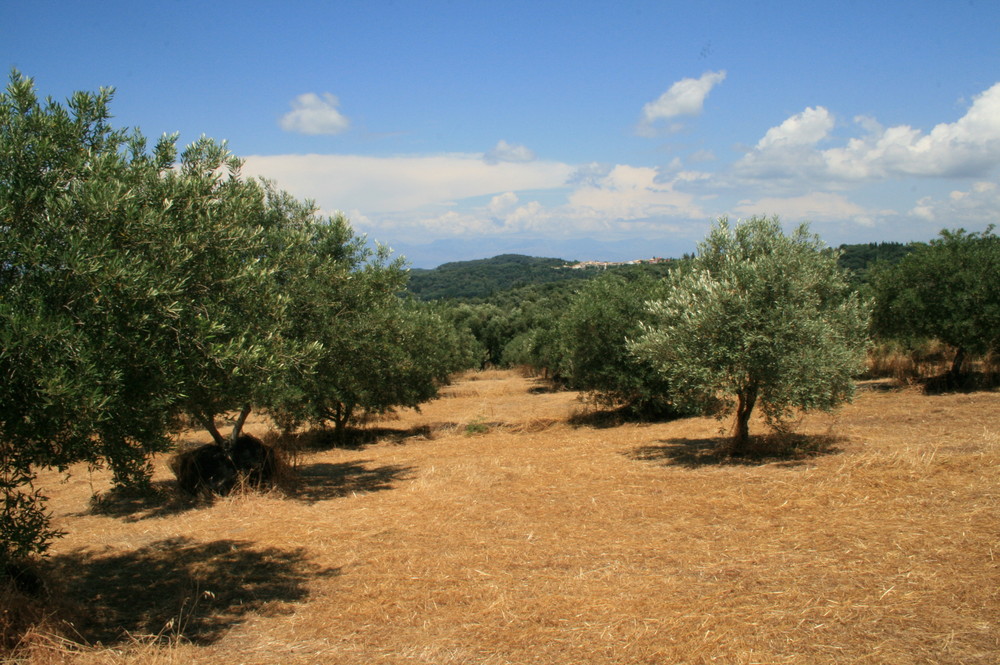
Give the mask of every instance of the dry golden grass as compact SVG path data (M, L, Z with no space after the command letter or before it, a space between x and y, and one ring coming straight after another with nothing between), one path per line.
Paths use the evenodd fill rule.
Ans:
M545 392L541 383L507 371L469 374L421 410L371 424L384 438L358 448L303 452L298 459L299 480L283 489L191 505L174 497L163 462L157 470L162 496L89 508L89 495L106 487L106 477L78 468L67 481L54 474L44 478L58 526L69 533L55 544L46 566L52 592L73 627L54 619L29 638L20 658L26 663L436 663L997 663L1000 658L1000 531L997 520L1000 491L1000 393L925 396L915 389L864 392L838 415L804 417L784 456L734 462L714 454L720 424L704 419L607 427L569 425L583 408L571 392Z
M908 384L916 384L923 383L933 390L934 378L940 378L949 370L955 357L955 349L935 340L930 340L913 349L906 350L894 343L880 344L869 349L866 365L866 375L870 378L892 378L901 383ZM982 356L972 355L965 360L965 371L972 375L966 378L971 386L988 389L1000 385L1000 363L997 354L992 351Z

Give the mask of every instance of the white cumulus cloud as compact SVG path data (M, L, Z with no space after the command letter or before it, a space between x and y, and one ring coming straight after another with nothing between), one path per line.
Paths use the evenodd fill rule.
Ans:
M702 112L705 100L713 87L722 82L726 76L726 72L722 70L717 72L707 72L697 79L691 78L685 78L676 82L657 99L644 105L638 131L642 134L649 134L652 130L652 126L658 121L671 119L680 116L696 116Z
M675 191L673 181L661 182L660 171L654 168L617 165L604 178L580 187L569 196L569 206L578 212L598 216L610 220L632 220L663 216L672 217L682 216L700 218L706 216L696 203L692 194Z
M764 150L789 146L812 145L821 141L827 137L834 126L834 119L828 110L821 106L807 108L802 112L787 119L780 125L769 130L756 146L757 150Z
M516 205L520 200L518 196L513 192L506 192L492 197L488 208L491 214L498 215L508 211Z
M321 96L314 93L304 93L291 102L293 110L282 116L279 122L281 128L287 131L310 135L335 134L341 133L349 127L349 120L338 109L340 102L336 96L327 92Z
M549 237L629 237L640 231L659 236L674 234L691 219L705 220L712 216L700 207L696 196L678 188L708 176L694 172L632 166L575 165L546 161L485 163L480 153L421 156L373 157L353 155L291 155L246 157L243 171L246 175L268 177L297 197L313 199L324 212L344 211L360 230L384 241L425 243L434 238L504 236L534 234Z
M822 148L818 144L831 141L836 118L824 107L810 107L768 130L753 148L734 164L733 170L737 178L756 181L768 186L782 186L792 182L839 187L868 182L914 177L985 178L1000 168L1000 82L976 96L966 114L954 122L937 124L928 133L907 125L884 127L871 117L859 116L854 119L859 135L848 139L842 145Z
M850 140L845 147L826 150L823 155L831 175L847 179L874 179L899 176L966 177L982 177L1000 165L1000 82L976 96L967 113L954 123L939 123L927 134L904 124L883 130L868 119L857 119L859 124L867 123L868 136Z
M967 191L957 190L951 191L946 199L939 199L929 196L920 198L909 212L913 216L942 226L974 228L997 222L997 211L1000 207L1000 184L988 181L977 181Z

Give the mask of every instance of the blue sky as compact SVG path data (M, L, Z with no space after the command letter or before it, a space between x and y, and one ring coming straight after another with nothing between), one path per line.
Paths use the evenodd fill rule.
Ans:
M325 213L344 211L357 231L394 248L419 267L510 252L575 259L622 259L690 253L717 216L779 215L789 227L805 221L829 243L928 240L943 228L981 229L1000 220L1000 6L996 0L878 2L417 2L60 2L8 0L0 5L0 54L4 65L34 78L40 93L62 100L72 92L113 85L115 124L138 128L150 138L178 131L183 145L204 134L222 140L246 160L244 174L269 177L298 197L313 199Z

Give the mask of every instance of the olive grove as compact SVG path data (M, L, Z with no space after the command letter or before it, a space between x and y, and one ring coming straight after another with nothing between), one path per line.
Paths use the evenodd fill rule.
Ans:
M140 486L149 481L151 455L167 450L181 417L204 427L218 443L235 440L250 410L301 411L322 392L347 393L353 377L390 377L397 382L395 394L358 390L342 401L355 411L415 404L431 395L462 358L434 357L430 368L409 341L431 325L444 326L434 315L408 311L397 295L405 282L405 266L354 233L344 218L322 218L311 203L298 201L266 182L241 177L241 162L223 144L204 138L178 152L176 136L163 136L150 147L141 133L111 127L112 90L75 93L64 105L37 95L33 81L15 71L0 96L0 497L0 564L43 551L55 535L33 482L38 469L82 462L110 467L117 486ZM228 437L220 431L221 416L239 413Z

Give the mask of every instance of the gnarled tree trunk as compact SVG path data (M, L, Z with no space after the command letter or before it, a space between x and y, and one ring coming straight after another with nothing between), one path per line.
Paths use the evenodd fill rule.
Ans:
M215 443L220 446L224 446L226 441L219 431L214 421L214 417L206 412L199 410L192 414L195 418L211 435Z
M950 368L947 374L947 381L950 388L958 388L961 384L962 374L962 370L966 354L964 347L958 347Z
M230 444L234 442L241 436L243 427L250 413L252 408L250 404L246 404L243 408L234 424L229 440Z
M759 389L756 382L750 382L744 389L738 392L738 402L737 406L734 436L732 450L733 454L740 455L746 452L749 439L749 420L757 400Z
M200 410L192 414L195 418L211 435L215 444L224 447L230 445L238 439L242 433L243 427L252 409L251 404L246 404L241 411L234 424L229 437L224 437L218 429L216 425L214 415L210 414L206 411Z

